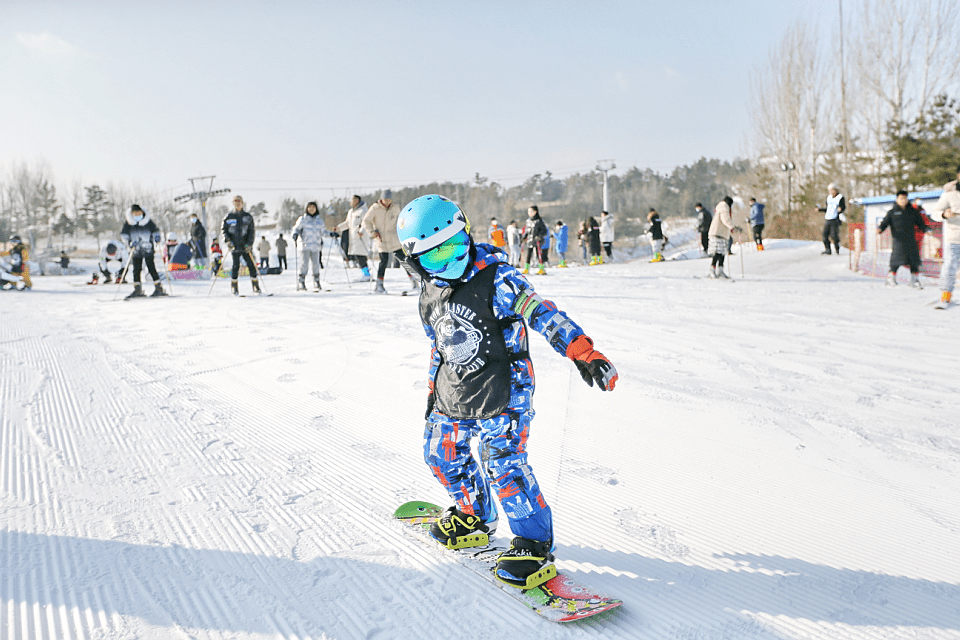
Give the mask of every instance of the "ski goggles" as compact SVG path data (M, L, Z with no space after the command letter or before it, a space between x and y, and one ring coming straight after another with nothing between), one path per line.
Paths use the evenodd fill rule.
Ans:
M465 230L461 230L438 246L423 253L415 256L424 270L431 275L442 277L459 278L466 269L466 259L469 255L470 243L470 236Z

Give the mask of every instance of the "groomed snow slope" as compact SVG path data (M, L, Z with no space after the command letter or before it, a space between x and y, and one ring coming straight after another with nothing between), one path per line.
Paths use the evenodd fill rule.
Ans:
M552 271L532 283L582 325L621 372L613 394L586 387L571 365L535 334L531 343L538 381L530 448L532 465L555 514L558 565L581 581L623 599L622 609L586 622L562 627L539 618L437 550L411 539L388 518L395 506L409 499L448 500L421 460L421 443L428 348L412 297L400 297L401 273L389 271L390 296L372 296L367 285L347 286L336 260L330 270L331 292L295 294L291 272L264 280L273 297L235 299L221 282L207 299L208 283L174 282L177 298L111 302L114 286L81 287L82 277L36 278L34 292L0 294L0 640L43 638L518 638L960 638L960 310L936 311L926 304L937 297L932 281L924 292L890 288L847 271L847 256L821 256L817 244L769 241L765 252L745 251L746 280L740 280L740 255L727 259L735 283L705 280L706 260L636 262Z

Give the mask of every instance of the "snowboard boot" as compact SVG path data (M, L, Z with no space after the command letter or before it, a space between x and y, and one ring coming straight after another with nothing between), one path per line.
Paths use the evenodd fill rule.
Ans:
M497 560L495 574L498 580L513 587L525 590L539 586L557 575L553 554L550 552L551 543L538 541L516 536L510 543L510 549L502 553Z
M923 286L919 278L918 274L911 274L911 279L910 286L915 289L922 290Z
M952 296L952 293L948 291L941 291L941 300L934 305L935 309L943 310L947 309L950 305Z
M262 293L257 279L252 279L252 286L253 292L254 294L259 295Z
M451 550L487 546L489 542L489 535L495 532L497 524L496 520L491 523L484 523L480 517L462 512L455 507L451 506L431 525L430 534L442 545Z
M239 296L238 280L232 280L231 283L231 293L236 296Z
M154 291L151 295L151 297L162 297L168 295L163 289L159 282L156 282Z
M299 276L298 281L297 290L306 290L305 281L305 276Z
M383 279L378 279L375 288L374 293L381 294L387 294L386 290L383 283Z
M135 283L133 292L126 297L126 299L130 299L140 297L146 297L142 290L140 283Z
M886 286L891 287L897 287L896 274L892 272L888 274L886 281Z

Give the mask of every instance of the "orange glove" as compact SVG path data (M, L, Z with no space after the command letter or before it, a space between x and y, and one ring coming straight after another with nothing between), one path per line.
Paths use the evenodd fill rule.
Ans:
M575 364L585 382L592 387L596 383L603 391L612 391L618 379L618 372L612 363L601 353L593 349L593 341L585 335L580 335L567 347L566 354Z

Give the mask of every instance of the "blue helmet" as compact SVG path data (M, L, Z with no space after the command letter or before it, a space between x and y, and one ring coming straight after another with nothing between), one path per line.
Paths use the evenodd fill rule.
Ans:
M420 265L429 275L447 280L455 280L461 277L469 265L470 243L470 223L463 211L451 199L434 194L418 197L403 208L397 222L398 237L405 253L418 261Z

